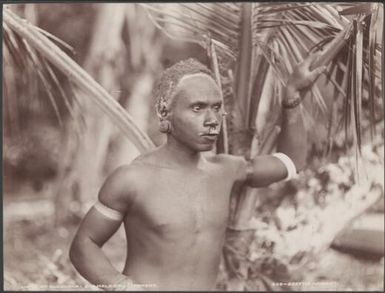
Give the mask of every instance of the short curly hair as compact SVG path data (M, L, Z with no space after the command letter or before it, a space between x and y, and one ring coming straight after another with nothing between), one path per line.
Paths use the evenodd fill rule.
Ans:
M156 99L156 111L159 118L162 119L162 114L167 106L169 105L174 95L176 87L183 76L192 74L203 73L208 75L214 79L214 76L212 72L209 68L193 58L190 58L185 60L180 61L163 71L163 72L155 84L153 91L153 93Z

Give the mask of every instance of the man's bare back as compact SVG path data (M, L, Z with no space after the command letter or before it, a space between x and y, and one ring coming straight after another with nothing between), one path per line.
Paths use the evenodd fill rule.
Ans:
M135 199L124 221L128 241L127 254L127 262L123 272L140 283L153 283L166 290L171 290L175 288L188 289L201 289L214 288L223 244L229 209L230 192L234 182L240 174L236 173L240 161L232 160L223 155L203 158L197 167L176 167L163 162L157 158L163 158L161 151L157 150L138 158L127 168L134 169L139 180L135 180Z

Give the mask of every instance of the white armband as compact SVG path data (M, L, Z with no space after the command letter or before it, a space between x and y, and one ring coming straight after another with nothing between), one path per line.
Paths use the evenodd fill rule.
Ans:
M120 221L124 218L124 214L109 207L108 207L102 203L98 200L94 205L95 209L98 211L103 215L108 218L113 220Z
M280 160L285 166L287 170L288 176L283 180L286 181L290 180L296 177L297 173L295 165L291 159L286 155L283 153L274 153L272 155Z

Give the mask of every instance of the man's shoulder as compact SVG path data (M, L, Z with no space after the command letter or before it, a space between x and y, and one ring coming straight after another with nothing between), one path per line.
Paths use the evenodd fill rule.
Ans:
M211 162L219 164L226 168L231 168L235 170L235 171L242 167L246 166L247 162L244 158L245 157L228 154L217 154L209 156L206 158Z
M131 188L133 187L132 183L135 183L137 175L136 171L135 173L135 168L133 164L126 164L118 167L111 173L109 175L106 179L104 185L106 187L110 190L127 190L127 188Z
M208 159L214 162L223 163L236 163L234 164L240 163L245 161L245 160L242 156L238 156L230 154L226 154L222 153L220 154L215 154L207 156Z
M129 189L136 187L142 180L144 175L148 174L148 167L145 163L152 160L150 158L153 156L152 151L145 153L141 154L135 158L129 163L121 165L118 167L108 176L107 180L115 184L113 185L123 186L126 188L132 187Z
M241 156L232 155L228 154L217 154L212 156L207 159L211 161L211 162L219 164L224 169L231 174L230 176L232 177L234 182L240 182L246 180L247 168L248 164L245 158Z
M129 202L136 196L136 175L133 164L126 164L118 167L111 173L109 174L99 192L98 197L101 202L111 208L119 211L124 212L123 208L127 207Z
M160 149L159 147L149 151L141 154L132 161L130 165L132 169L133 168L139 173L148 172L148 171L153 168L150 168L156 165L161 161L162 157L161 152L160 154Z

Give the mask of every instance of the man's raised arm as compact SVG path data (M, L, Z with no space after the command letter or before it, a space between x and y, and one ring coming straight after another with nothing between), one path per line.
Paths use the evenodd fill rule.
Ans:
M299 106L302 100L300 91L310 87L325 69L325 67L318 68L311 71L310 67L312 63L318 56L318 54L311 54L302 62L297 65L288 80L282 101L282 120L281 131L277 140L277 153L272 155L263 156L259 156L248 162L246 183L253 187L262 187L284 179L291 179L296 173L304 168L306 163L307 149L307 137L300 111Z

